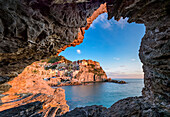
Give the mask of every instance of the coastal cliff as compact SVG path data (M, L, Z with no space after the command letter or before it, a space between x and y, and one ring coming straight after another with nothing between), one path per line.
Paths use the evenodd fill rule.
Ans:
M52 70L48 72L49 76L44 76L44 80L46 80L50 86L59 86L73 84L78 85L85 82L103 82L107 80L107 76L106 74L100 65L100 63L96 61L90 60L83 60L71 61L62 56L53 56L48 59L35 63L37 64L35 70L39 67L42 71L44 69L44 72L46 72L45 70ZM64 82L64 83L62 82L63 80Z
M82 82L97 82L102 81L100 82L104 81L103 82L107 79L107 75L106 74L98 62L90 60L87 60L87 64L88 65L84 66L81 67L79 72L78 73L75 77L75 79L76 79Z
M68 60L62 56L57 56L52 58L47 62L50 64L44 65L49 67L46 67L46 69L51 69L56 72L56 75L62 77L70 77L70 79L79 81L80 82L88 82L105 81L107 79L107 75L106 74L100 65L100 63L96 61L90 60L80 60L74 61L72 62ZM53 63L50 63L51 61Z

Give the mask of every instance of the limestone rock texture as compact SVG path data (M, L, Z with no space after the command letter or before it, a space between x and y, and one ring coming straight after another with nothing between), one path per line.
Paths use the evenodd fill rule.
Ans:
M54 89L49 86L39 75L37 72L37 74L33 73L28 73L28 68L30 69L29 65L21 74L13 80L9 82L8 82L12 87L7 92L3 93L3 97L1 99L2 104L0 107L0 116L5 117L5 115L9 112L6 110L9 110L11 115L19 116L23 116L25 115L30 116L35 114L38 113L41 115L48 115L50 114L55 115L59 115L63 114L68 111L69 111L69 107L66 103L65 96L65 90L60 88ZM20 109L24 112L17 112L11 113L16 109ZM33 108L32 110L28 108ZM27 109L28 104L29 106ZM35 106L34 104L35 102Z
M108 15L108 19L114 18L116 20L127 17L129 23L133 22L145 24L146 32L142 40L139 52L140 59L143 64L144 78L144 82L145 86L142 92L142 97L135 97L123 99L117 102L107 109L100 113L100 116L105 117L125 117L123 116L132 117L166 117L170 116L170 50L170 4L169 0L67 0L69 1L61 0L0 0L0 76L2 83L8 81L10 77L17 76L25 67L33 62L44 58L53 54L57 54L60 49L67 45L68 45L78 38L78 32L80 32L81 28L86 26L87 22L86 19L91 16L94 11L103 3L106 2L106 7ZM79 114L74 115L73 111L70 112L69 117L73 112L74 117L80 117ZM76 111L82 112L81 110L88 107L83 107L85 108L76 109ZM87 113L84 117L89 116L89 111L82 111ZM91 109L95 111L93 115L99 111L95 109ZM10 86L6 85L2 87L5 89ZM53 109L49 112L54 112Z
M88 106L84 107L76 108L72 111L71 112L67 112L67 113L61 116L62 117L97 117L101 116L102 113L106 110L107 110L107 108L102 106L92 105L94 106Z
M18 116L16 117L27 116L36 115L37 116L38 115L39 116L41 115L37 113L35 114L35 111L40 110L42 106L42 103L37 101L38 102L34 102L22 105L18 107L8 109L1 112L0 115L2 117L9 117Z
M69 107L66 103L65 96L65 90L60 88L55 89L51 88L39 75L37 70L37 73L29 72L28 74L28 69L32 68L29 65L27 69L27 66L22 73L17 77L13 79L14 80L8 82L12 87L7 92L3 93L3 95L1 99L0 114L1 117L7 117L5 116L6 114L10 117L11 116L30 116L36 114L37 114L45 116L50 116L61 115L68 111L69 111ZM22 111L13 112L14 110L18 110L17 109ZM9 112L9 116L8 114Z
M74 41L77 37L80 28L85 27L87 23L86 19L91 16L94 11L98 8L103 1L101 0L66 0L7 0L9 1L4 0L0 0L0 76L7 77L14 77L21 73L24 68L28 65L34 62L56 54L58 50L66 45L68 45Z
M90 26L93 22L100 14L105 13L107 12L106 5L106 3L102 4L101 4L99 8L96 10L94 12L91 16L87 18L87 23L85 27L83 27L79 28L78 36L73 42L68 45L66 45L58 50L57 53L57 55L61 52L65 50L67 48L73 46L74 48L77 44L78 45L82 43L84 38L85 30L87 30L91 27Z

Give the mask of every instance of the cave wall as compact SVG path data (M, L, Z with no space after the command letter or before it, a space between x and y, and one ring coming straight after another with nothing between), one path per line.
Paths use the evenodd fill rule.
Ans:
M75 46L80 44L83 43L84 38L85 30L87 30L91 27L90 26L93 22L99 15L107 12L106 5L106 3L103 4L102 3L98 9L94 11L92 15L86 19L87 23L85 27L81 27L79 30L77 38L71 43L69 45L65 45L65 46L57 50L57 55L61 52L65 50L67 48L73 46L71 47L75 47Z
M143 102L142 106L140 106L141 110L149 110L148 113L150 112L151 115L145 115L148 116L169 116L169 112L170 108L169 106L170 98L169 100L170 92L170 56L170 21L170 14L169 10L170 6L170 2L167 0L163 1L159 0L151 0L147 1L132 0L133 1L121 2L119 8L115 7L116 8L113 7L115 2L112 4L108 5L107 9L108 7L109 20L113 15L116 20L118 20L121 16L130 18L128 20L129 23L133 22L146 24L145 25L146 29L145 34L142 40L139 52L140 59L143 64L144 78L144 83L145 87L143 88L142 95L144 100L140 102ZM112 109L109 110L117 109L116 108L117 105L121 103L120 101L120 103L113 105ZM143 112L135 112L144 116L146 112L142 111ZM146 103L150 103L151 104L149 108L145 107ZM151 112L154 112L158 114L151 114ZM125 108L123 112L126 112ZM157 109L156 111L153 109Z
M141 43L139 54L141 61L143 64L144 78L144 82L145 86L142 92L145 99L146 100L156 107L162 108L162 109L167 111L170 109L169 106L169 97L170 87L169 89L170 81L170 27L170 19L169 8L170 2L168 1L155 0L149 1L140 1L136 0L132 2L129 1L122 3L116 11L113 6L112 8L111 6L113 14L111 12L108 18L111 18L113 15L116 20L117 20L121 17L120 16L129 18L128 21L129 23L133 22L140 23L144 23L146 28L146 31ZM109 3L107 8L110 8L110 7Z
M106 5L107 5L108 19L114 18L115 20L119 20L122 16L123 18L128 17L128 21L129 23L133 22L140 23L144 24L146 28L146 31L141 43L139 54L141 61L143 64L144 78L144 82L145 86L142 91L142 97L134 97L123 99L119 101L114 104L108 109L103 111L102 113L100 112L100 117L114 117L125 116L129 117L133 116L138 117L138 116L147 117L166 117L170 116L170 103L169 105L170 99L169 100L170 92L170 52L170 12L170 2L167 0L163 1L163 0L116 0L112 1L108 1ZM62 116L64 117L68 117L68 116L77 114L77 116L91 116L91 112L95 111L95 116L99 111L95 110L100 107L96 107L91 110L86 110L87 106L86 108L79 108L72 111ZM81 111L83 113L77 113ZM90 109L92 107L92 106L88 108Z
M4 76L12 77L16 76L28 65L36 61L40 60L49 56L57 54L57 50L64 46L69 44L74 41L77 37L78 32L80 27L86 26L86 21L87 17L90 17L93 12L99 7L102 2L100 1L76 0L71 0L67 1L63 0L7 0L9 1L4 0L0 0L0 76L3 76L2 80L5 81L7 78Z
M164 17L154 18L158 21L153 21L149 22L146 26L146 33L142 40L140 51L139 55L141 60L144 65L143 64L144 76L144 82L145 86L142 92L144 97L146 97L146 100L148 100L155 105L161 105L163 109L164 108L168 107L170 101L169 97L170 89L170 43L170 20L169 16Z

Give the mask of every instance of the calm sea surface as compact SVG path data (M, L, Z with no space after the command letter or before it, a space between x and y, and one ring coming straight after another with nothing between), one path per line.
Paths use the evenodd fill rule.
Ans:
M142 79L121 79L127 82L127 84L123 84L107 83L91 83L87 85L73 86L64 86L61 88L65 89L67 103L70 107L70 111L71 110L77 107L80 107L94 105L102 105L106 107L110 107L113 103L121 99L128 97L136 96L140 96L142 95L141 93L142 89L144 86L144 80Z

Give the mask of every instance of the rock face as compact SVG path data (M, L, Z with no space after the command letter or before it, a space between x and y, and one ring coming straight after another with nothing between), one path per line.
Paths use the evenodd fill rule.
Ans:
M5 116L5 113L11 112L9 114L17 116L22 116L22 114L25 115L29 116L34 114L39 113L43 115L53 114L54 115L59 115L63 114L69 110L69 106L66 104L65 95L65 90L64 90L60 88L54 89L49 86L48 85L38 74L28 73L28 69L26 67L25 70L17 77L13 80L9 82L8 83L12 86L9 90L8 92L2 94L5 95L1 98L2 104L0 107L0 115ZM22 111L24 112L20 112L18 111L13 113L14 110L18 110L17 109ZM7 108L10 111L6 112ZM40 102L38 104L38 106L36 102ZM30 106L29 104L30 102ZM27 107L28 105L28 109Z
M42 107L42 103L40 102L32 102L34 103L30 103L17 107L5 110L1 112L0 111L0 116L3 117L10 117L15 116L19 117L24 116L30 116L34 114L35 114L36 111L41 109ZM39 115L41 114L36 114Z
M51 70L52 68L54 75L52 76L57 77L52 79L61 79L66 80L66 79L72 82L77 81L75 82L79 82L78 84L82 82L91 82L106 81L107 77L106 73L105 72L100 65L100 63L96 61L90 60L84 60L86 59L74 61L73 62L69 60L62 56L55 56L48 58L50 59L42 60L43 61L47 61L47 63L43 62L47 65L43 65L45 66L40 68L45 69L43 68ZM45 78L49 78L48 76ZM47 80L50 81L51 79ZM61 82L61 81L62 80L58 81Z
M67 45L66 45L58 50L57 52L57 56L61 51L63 51L67 48L73 46L74 48L77 44L78 45L82 43L84 38L85 30L87 30L91 27L90 26L97 17L101 14L107 12L106 6L106 2L105 4L101 4L100 7L96 10L93 12L95 13L91 14L93 15L87 18L87 23L85 27L81 27L79 30L77 39L74 40L71 44Z
M81 108L77 108L70 112L65 113L67 114L62 115L62 117L90 117L88 116L95 117L124 117L122 116L129 117L162 117L160 116L162 115L157 113L158 109L157 108L153 108L149 110L145 110L146 108L150 108L150 107L149 103L143 104L143 98L141 97L131 97L129 98L128 98L121 100L117 102L108 109L104 107L100 106L89 106Z
M76 79L81 82L96 82L105 81L107 79L107 75L106 74L98 62L90 60L86 60L88 64L89 62L90 64L84 66L80 66L80 70L78 74L77 74L75 79ZM98 65L98 66L96 65L97 63Z
M157 108L151 107L153 106L149 104L151 103L142 103L145 102L143 98L144 97L130 97L125 99L124 99L117 102L111 106L108 110L103 113L102 113L101 117L119 117L123 115L123 116L130 117L161 117L165 116L164 113L159 113L159 109Z
M90 16L99 6L104 0L100 1L94 0L76 0L74 1L70 0L66 2L62 0L0 0L0 70L0 74L5 80L8 76L12 77L21 72L23 68L34 61L44 58L52 54L56 54L59 49L73 42L77 38L78 30L86 25L86 18ZM113 15L115 19L119 21L120 17L129 17L128 21L129 23L133 22L145 24L146 28L145 36L143 37L139 53L140 58L143 64L145 86L143 90L143 96L141 97L123 99L116 103L110 108L104 112L106 116L125 116L129 115L140 116L169 116L169 112L170 108L169 103L169 94L170 90L169 86L170 74L170 32L170 4L169 0L105 0L108 14L108 19L112 19ZM119 107L125 107L123 109Z
M139 53L140 58L143 64L144 74L144 80L145 86L143 90L143 96L141 97L123 99L116 103L110 108L106 111L106 113L100 116L109 116L113 117L122 116L145 116L149 117L151 116L155 117L164 116L170 116L169 97L170 87L169 89L170 71L170 34L169 36L170 28L170 15L169 11L170 1L159 1L155 0L151 1L133 0L132 1L120 0L114 0L107 3L108 18L110 19L114 16L115 20L119 20L121 16L129 18L128 22L130 23L132 22L141 23L145 24L146 28L146 33L142 40L142 41Z
M106 111L107 108L105 107L93 105L94 106L89 106L85 107L77 108L70 112L68 112L60 117L100 117L104 111Z
M74 41L77 37L80 27L86 27L86 19L91 16L94 11L99 7L102 2L98 1L93 1L89 2L88 0L74 0L74 2L71 0L66 2L65 0L11 0L7 1L5 0L0 0L0 76L7 76L14 77L18 75L25 67L35 61L40 60L51 55L55 55L59 49L69 44Z

